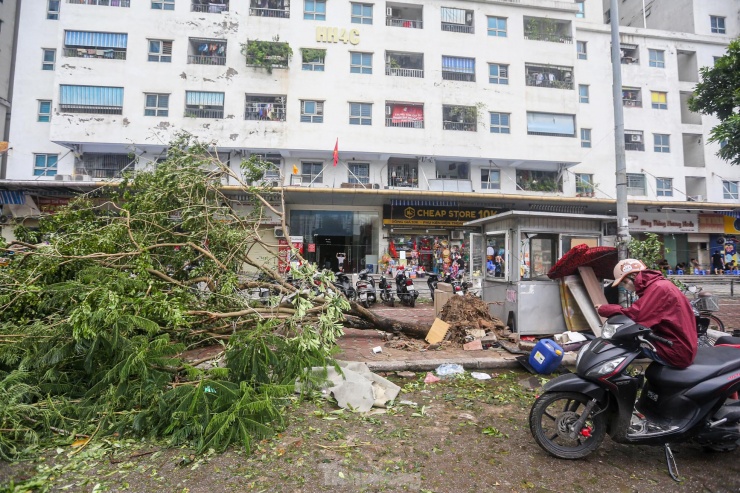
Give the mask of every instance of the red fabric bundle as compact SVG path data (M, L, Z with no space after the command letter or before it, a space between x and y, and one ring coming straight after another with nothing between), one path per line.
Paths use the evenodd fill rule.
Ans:
M576 274L579 266L588 266L592 267L597 278L608 279L613 278L613 270L618 261L617 249L613 247L594 247L590 248L584 244L580 244L575 246L563 255L547 274L550 279L558 279L570 275Z

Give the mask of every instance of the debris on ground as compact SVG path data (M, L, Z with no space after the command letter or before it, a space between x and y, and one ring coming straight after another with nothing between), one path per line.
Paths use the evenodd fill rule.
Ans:
M425 382L426 384L439 382L441 379L437 377L430 372L427 372L427 374L424 380L424 384Z
M446 376L465 373L463 368L462 365L451 363L445 363L436 368L435 372L439 376Z
M477 380L487 380L492 378L490 374L478 372L471 372L471 377Z
M409 351L418 351L429 348L428 345L421 341L414 339L410 339L401 335L397 336L384 344L385 347L393 349Z
M409 371L399 371L395 373L398 377L403 378L411 379L416 378L416 373Z
M488 305L479 298L471 295L453 296L444 306L440 314L440 319L450 325L445 340L461 344L486 337L497 337L497 333L503 335L507 328L502 321L490 315Z

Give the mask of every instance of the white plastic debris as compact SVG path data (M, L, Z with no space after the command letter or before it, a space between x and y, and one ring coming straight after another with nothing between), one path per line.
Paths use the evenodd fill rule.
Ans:
M439 376L447 376L457 374L461 374L465 372L462 366L458 364L452 364L446 363L448 364L443 364L436 368L435 372Z
M471 372L471 377L478 380L487 380L492 378L489 374L477 372Z

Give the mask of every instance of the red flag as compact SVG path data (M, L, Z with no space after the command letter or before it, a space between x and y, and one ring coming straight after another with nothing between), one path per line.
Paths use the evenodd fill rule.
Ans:
M338 162L338 137L335 144L335 147L333 153L333 166L336 167Z

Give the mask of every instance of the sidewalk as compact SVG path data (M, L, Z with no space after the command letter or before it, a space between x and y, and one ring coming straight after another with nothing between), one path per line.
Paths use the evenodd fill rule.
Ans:
M430 371L445 363L458 363L468 370L483 369L522 368L515 358L518 356L501 348L475 351L465 351L459 346L435 350L421 351L417 349L403 350L386 347L382 332L374 330L345 329L345 334L338 342L341 352L335 358L342 360L365 362L372 371ZM431 326L435 318L433 306L430 302L418 302L414 308L398 305L392 308L382 304L373 305L371 310L381 316L392 319ZM722 297L719 300L720 311L715 314L724 322L727 332L740 328L740 297ZM564 360L565 365L574 365L576 353L566 353ZM374 355L372 349L381 346L382 352Z

